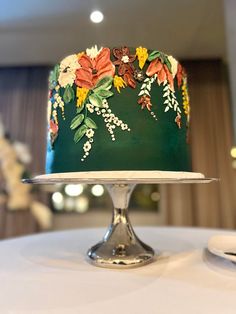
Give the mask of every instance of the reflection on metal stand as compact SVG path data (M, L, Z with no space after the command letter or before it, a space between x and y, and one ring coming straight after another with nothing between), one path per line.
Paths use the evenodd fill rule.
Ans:
M114 207L112 221L102 241L97 244L90 249L87 254L88 254L89 259L94 265L102 267L117 268L134 267L143 265L151 262L154 256L154 252L152 248L140 241L133 229L128 216L128 207L131 194L136 184L111 184L106 186L112 199Z

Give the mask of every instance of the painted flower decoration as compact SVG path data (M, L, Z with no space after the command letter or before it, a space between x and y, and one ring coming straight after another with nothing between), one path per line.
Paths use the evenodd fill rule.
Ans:
M136 87L136 83L133 77L134 69L133 63L136 58L136 55L131 55L128 47L124 47L120 48L114 48L113 51L113 55L116 57L117 61L116 59L113 63L118 66L118 72L119 76L123 76L124 80L128 86L134 88Z
M80 68L80 65L78 61L78 57L76 54L72 54L74 55L71 55L62 60L62 61L60 64L59 71L60 73L59 74L58 81L61 87L65 87L68 85L72 86L76 77L76 73L75 75L77 69Z
M178 63L177 72L176 77L177 75L177 82L179 89L180 87L181 86L183 81L183 77L186 76L185 70L184 69L180 63Z
M113 82L114 86L120 94L120 88L125 88L126 84L127 85L125 81L124 81L122 77L115 75Z
M190 111L187 83L187 79L185 71L175 58L157 50L148 51L147 48L139 46L134 51L125 46L111 49L102 47L99 50L96 45L77 54L70 55L57 64L51 72L49 78L48 127L52 148L58 136L59 126L62 120L57 118L59 114L65 121L66 117L64 107L74 105L75 114L72 118L70 128L74 134L74 143L82 141L83 155L80 161L85 161L91 153L93 144L96 140L95 134L98 127L92 116L101 116L97 119L102 119L112 141L116 141L115 133L117 128L123 131L131 132L131 130L127 124L120 119L112 110L112 102L110 103L110 98L117 97L123 88L135 88L139 85L139 91L134 91L140 110L147 110L152 118L158 121L156 108L156 104L159 100L163 105L163 111L166 113L172 110L175 114L175 122L178 128L181 128L181 119L182 111L187 117L188 122ZM162 99L155 100L152 91L152 87L157 88L156 82L163 87L160 88ZM179 98L174 89L174 78L182 95L182 107L179 103ZM111 52L114 57L111 62Z
M148 57L148 55L147 48L141 47L141 46L137 48L136 49L136 54L138 58L140 70L141 69L143 68L146 61Z
M141 106L141 109L144 109L146 107L150 112L151 110L152 105L151 102L151 97L147 95L143 95L140 99L139 97L138 104L142 105Z
M181 129L181 115L179 114L178 113L175 119L175 121L179 129Z
M76 70L76 75L75 84L80 87L83 87L88 89L92 89L100 79L106 76L110 76L113 77L115 72L115 68L110 59L110 48L103 48L98 51L91 50L87 50L87 54L82 55L79 60L80 68Z
M58 135L58 132L59 128L56 122L53 122L55 121L51 119L49 125L49 131L50 135L51 145L53 145Z
M151 77L152 76L155 74L157 74L157 81L159 85L167 80L169 83L172 90L174 91L174 82L173 77L168 68L166 64L162 63L162 62L159 58L155 58L157 59L152 60L146 71L147 76Z
M174 79L177 73L178 67L178 61L172 56L168 56L168 59L171 65L171 72Z
M93 129L89 129L86 131L86 135L88 138L92 138L94 135L94 130Z
M58 132L58 128L59 129L57 124L52 120L50 120L49 129L51 133L55 134Z
M143 71L139 70L135 70L134 72L134 76L135 80L140 81L138 82L142 82L145 78Z
M87 97L89 90L87 88L81 87L82 88L78 87L77 87L76 91L77 101L77 107L81 107L82 106L84 102Z

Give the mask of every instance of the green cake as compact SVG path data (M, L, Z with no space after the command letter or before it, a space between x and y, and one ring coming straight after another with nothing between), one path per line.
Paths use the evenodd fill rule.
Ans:
M183 68L175 58L157 50L149 50L143 47L132 48L124 47L107 48L95 46L82 52L68 56L55 66L49 76L48 128L46 170L48 174L55 173L95 171L148 170L171 171L191 171L191 165L187 140L190 109L186 74Z

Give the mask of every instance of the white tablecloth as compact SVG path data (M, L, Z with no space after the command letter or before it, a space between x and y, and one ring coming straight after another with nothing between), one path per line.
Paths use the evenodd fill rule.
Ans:
M205 250L208 238L212 235L229 232L216 230L180 228L151 228L135 228L136 232L140 238L155 249L162 252L161 257L151 264L140 268L121 270L114 270L98 268L87 263L84 257L88 248L102 238L105 229L84 229L51 233L4 241L0 242L0 314L86 314L91 313L114 314L118 313L131 314L163 314L181 313L196 314L206 313L211 314L236 314L236 265L220 258L212 255Z

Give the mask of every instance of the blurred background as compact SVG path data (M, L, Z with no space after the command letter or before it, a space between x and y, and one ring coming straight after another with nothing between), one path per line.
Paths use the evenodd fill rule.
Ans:
M236 55L236 0L145 0L121 0L117 1L101 0L1 0L0 17L0 113L1 117L0 130L0 238L4 238L45 231L80 227L107 226L110 221L112 204L108 194L101 185L87 185L23 186L20 182L21 177L28 175L32 176L44 173L46 134L47 78L52 65L67 55L80 51L95 44L102 46L142 46L163 51L173 55L181 61L187 69L191 104L191 144L193 171L204 173L208 177L219 177L222 181L206 185L138 185L131 198L130 213L133 225L169 225L229 228L234 229L236 224L236 154L234 147L236 128L236 64L234 59ZM90 13L96 10L102 11L104 18L100 23L95 23L90 20Z

